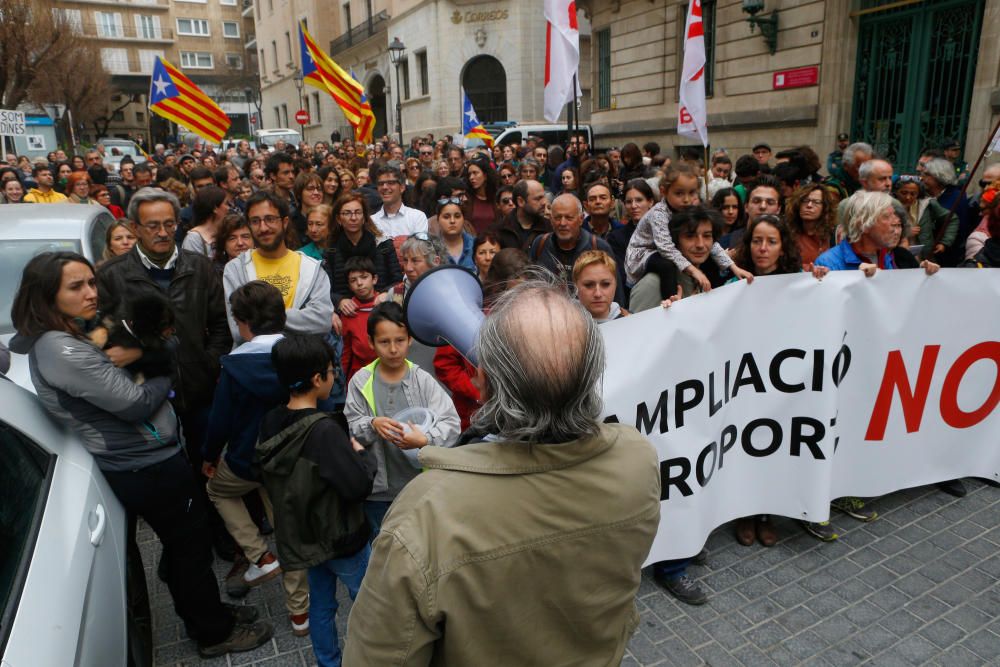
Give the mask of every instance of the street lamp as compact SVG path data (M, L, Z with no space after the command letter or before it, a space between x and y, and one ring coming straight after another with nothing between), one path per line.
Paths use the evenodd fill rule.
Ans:
M399 68L405 53L405 46L396 36L393 41L388 47L390 59L395 68L396 78L396 129L399 136L399 144L403 147L402 113L401 112L401 92Z
M303 109L303 102L302 93L304 82L302 71L296 68L293 78L296 87L298 91L299 102L298 107L299 111ZM302 140L306 141L305 124L301 124Z

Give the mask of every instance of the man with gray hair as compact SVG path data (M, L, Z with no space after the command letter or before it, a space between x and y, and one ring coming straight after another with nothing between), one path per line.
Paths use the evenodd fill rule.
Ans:
M658 456L648 441L630 426L601 424L601 381L605 358L603 341L593 318L557 284L529 280L500 296L478 333L478 379L483 402L472 423L486 438L458 448L423 447L418 458L426 471L412 480L395 500L376 539L368 572L351 613L344 659L345 665L492 665L619 664L638 619L634 598L659 520L660 490Z
M832 173L828 183L842 190L845 196L850 196L862 188L859 171L861 165L873 157L874 151L871 145L863 142L856 142L848 146L844 151L840 171Z
M128 208L130 227L137 241L129 252L111 259L100 267L97 274L100 311L114 321L129 320L133 304L140 300L165 299L173 312L175 333L178 343L176 358L179 379L172 402L183 427L189 460L200 475L202 441L220 369L220 357L230 351L232 340L226 318L226 306L222 284L211 261L203 255L178 248L174 238L179 222L180 204L173 194L147 186L133 193ZM210 516L217 552L224 556L235 555L235 545L217 514L210 508ZM125 366L142 357L142 350L111 347L106 353L117 366Z
M893 166L888 161L878 158L873 158L863 162L858 169L858 176L862 189L867 192L883 192L888 193L892 192ZM838 219L842 221L846 229L848 199L842 199L838 206ZM896 206L902 211L903 207L897 202Z

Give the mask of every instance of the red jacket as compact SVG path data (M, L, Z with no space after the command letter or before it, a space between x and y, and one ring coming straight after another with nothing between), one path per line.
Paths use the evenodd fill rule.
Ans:
M374 299L367 302L361 302L354 296L352 300L358 308L356 314L350 317L342 316L342 327L343 349L341 362L345 377L345 382L349 382L352 376L359 370L375 360L376 355L370 344L367 329L368 318L374 306Z
M444 346L437 349L433 361L436 377L451 392L454 405L461 421L461 427L463 431L469 427L471 416L479 407L480 395L478 389L472 384L472 379L476 374L476 368L471 364L452 346Z

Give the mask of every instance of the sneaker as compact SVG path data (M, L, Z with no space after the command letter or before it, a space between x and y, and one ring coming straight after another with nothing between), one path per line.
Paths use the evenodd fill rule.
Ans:
M251 624L235 624L230 635L224 641L211 645L199 645L198 652L200 657L206 659L220 656L230 653L250 651L269 641L273 634L272 626L264 621L257 621Z
M957 479L937 483L938 488L948 494L958 498L964 498L967 494L966 488L962 481Z
M867 522L875 520L878 516L876 511L866 508L864 501L856 497L843 497L831 500L831 507L848 515L860 521Z
M275 556L270 552L266 552L257 562L250 564L243 576L244 582L249 586L253 587L261 584L280 575L281 571L280 564Z
M707 603L708 597L698 584L694 581L686 574L673 578L657 578L658 583L662 586L672 595L680 601L690 605L701 605Z
M799 521L805 531L820 540L826 542L831 542L837 540L839 536L832 527L829 521L819 522L811 522Z
M301 614L294 614L290 615L290 619L292 627L292 634L298 637L304 637L309 635L309 615L307 611Z

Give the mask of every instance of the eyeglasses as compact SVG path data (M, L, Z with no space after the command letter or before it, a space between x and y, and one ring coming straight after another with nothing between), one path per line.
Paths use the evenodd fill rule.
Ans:
M363 210L341 210L339 214L341 217L350 218L358 218L363 217L364 214Z
M459 197L451 196L453 197L446 197L437 199L438 206L444 206L448 204L453 204L461 206L465 200Z
M269 226L275 225L283 219L279 216L267 215L268 216L248 218L249 225L256 228L262 224L266 224Z
M508 197L504 197L506 198L501 198L500 203L502 205L509 205L513 203L513 199Z
M985 179L981 179L978 183L980 188L984 189L993 182Z
M823 200L819 199L807 198L801 201L801 206L806 206L819 207L823 206Z
M138 225L150 233L155 233L162 228L169 233L176 231L178 225L176 221L167 221L160 223L142 223Z
M378 181L377 186L380 187L390 187L399 185L400 181L396 179L392 179L390 180L382 180Z
M320 191L322 190L322 186L313 184L314 185L309 185L304 188L305 191Z
M433 155L433 151L420 151L419 154L422 155Z

